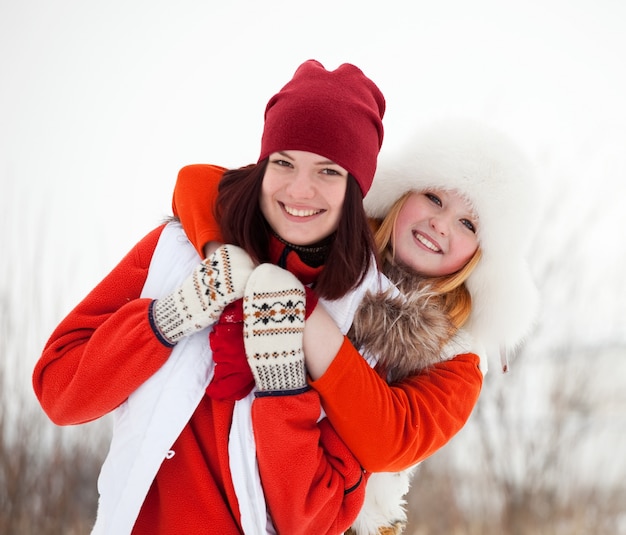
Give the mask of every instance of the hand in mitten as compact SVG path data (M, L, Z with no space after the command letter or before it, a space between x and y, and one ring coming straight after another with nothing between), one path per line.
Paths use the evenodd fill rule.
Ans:
M209 337L214 363L214 372L212 380L206 390L207 395L214 399L235 401L243 398L251 391L255 383L251 370L247 362L243 339L243 300L239 299L225 307L224 311L210 333Z
M311 302L307 308L307 293L301 282L291 273L271 264L262 264L255 269L248 280L244 295L244 344L246 355L258 389L262 393L285 391L298 391L307 387L303 348L302 345L306 312L311 312L318 301L311 291Z
M152 320L165 340L171 344L174 344L181 338L208 327L218 319L225 306L243 296L246 282L254 267L252 260L242 248L227 244L219 247L212 255L197 266L192 273L174 292L163 298L154 301L151 310Z

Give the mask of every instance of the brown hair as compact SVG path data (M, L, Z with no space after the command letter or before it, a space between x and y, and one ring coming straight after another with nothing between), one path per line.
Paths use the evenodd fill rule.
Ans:
M349 175L339 224L332 240L324 268L321 272L315 285L316 293L321 297L329 299L338 299L361 282L375 255L375 247L373 238L363 206L362 192L353 176ZM242 247L258 262L269 262L269 240L272 230L262 214L259 201L263 179L268 160L264 159L259 163L225 172L220 182L215 210L216 221L219 221L224 241Z
M463 268L451 274L439 277L430 277L421 276L419 280L427 283L440 301L440 305L458 330L467 320L471 312L472 303L470 294L465 282L473 271L481 258L482 250L478 249ZM395 264L395 257L392 240L393 231L400 211L413 191L409 191L397 200L382 220L371 220L370 224L374 232L374 238L377 251L383 263L383 272L386 265Z

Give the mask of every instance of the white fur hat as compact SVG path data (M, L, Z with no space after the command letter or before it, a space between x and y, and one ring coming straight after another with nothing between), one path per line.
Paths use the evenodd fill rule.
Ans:
M466 284L472 297L472 313L465 327L487 353L500 352L504 372L508 367L508 354L516 349L533 326L538 306L538 292L532 279L526 259L534 232L538 200L532 167L520 150L502 133L470 120L460 119L448 119L434 124L416 135L398 152L381 155L373 185L364 202L368 216L383 218L397 199L408 191L422 191L428 189L456 190L470 201L478 217L478 236L482 257Z

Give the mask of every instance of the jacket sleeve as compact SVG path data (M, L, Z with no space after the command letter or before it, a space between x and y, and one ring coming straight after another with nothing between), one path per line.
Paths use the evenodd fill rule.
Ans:
M173 194L172 204L173 214L178 217L189 239L202 258L204 258L204 246L211 241L222 242L221 232L214 215L214 208L217 198L219 181L226 169L222 167L208 164L194 164L182 168L179 172Z
M473 354L458 355L451 360L438 363L426 370L390 386L369 365L345 337L342 347L325 374L310 385L320 394L322 405L332 425L366 470L373 472L402 470L425 459L447 443L465 424L478 400L483 378L478 366L479 358Z
M297 535L342 533L348 529L354 521L363 503L366 477L357 461L326 419L318 421L320 414L320 403L318 394L312 389L304 393L295 395L258 397L253 403L252 414L259 470L268 507L278 533L287 533Z
M67 425L83 423L100 417L117 407L167 360L172 350L160 342L150 326L148 309L152 300L140 298L152 255L163 227L162 225L144 237L122 260L59 324L47 342L33 372L33 385L35 393L43 409L53 422L59 425Z

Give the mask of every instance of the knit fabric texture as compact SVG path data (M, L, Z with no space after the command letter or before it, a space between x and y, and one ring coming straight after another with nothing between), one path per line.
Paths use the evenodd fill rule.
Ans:
M319 61L309 60L300 65L293 77L266 105L265 121L259 161L268 157L271 153L286 150L299 150L311 152L325 157L344 168L356 179L364 196L371 186L384 133L382 121L386 105L384 97L379 88L356 66L346 63L331 71L326 70Z
M225 245L218 248L212 255L197 266L189 277L173 292L164 298L156 300L151 308L152 321L167 343L174 344L182 338L209 326L217 320L225 306L243 296L245 285L254 266L251 259L243 249L230 245Z
M257 387L262 392L299 391L307 386L303 350L303 340L306 300L306 295L303 285L290 273L272 264L262 264L254 270L246 287L243 304L244 310L244 344L248 361L253 373Z

